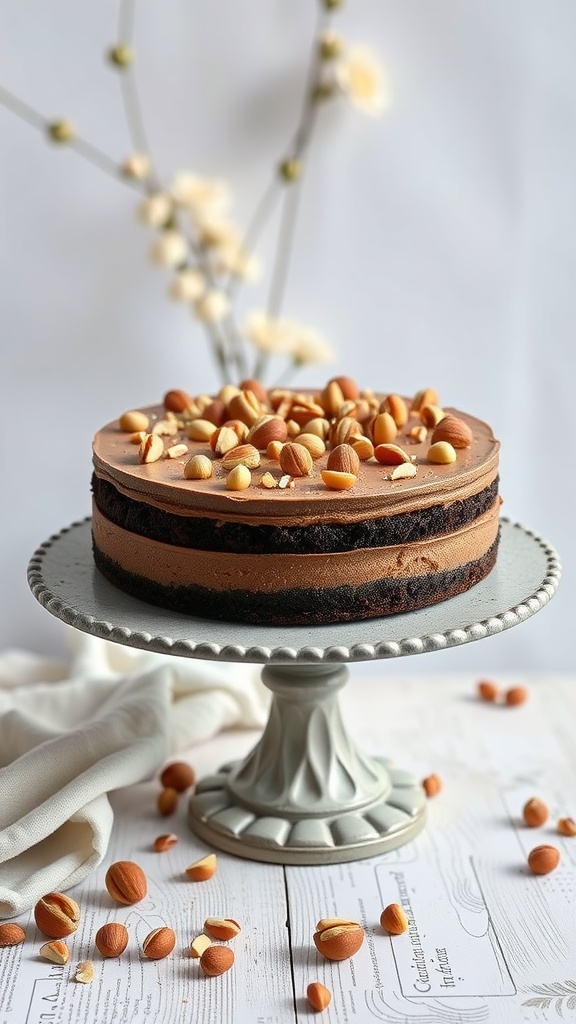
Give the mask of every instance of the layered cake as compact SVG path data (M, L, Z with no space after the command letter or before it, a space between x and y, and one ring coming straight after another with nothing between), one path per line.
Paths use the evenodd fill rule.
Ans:
M431 388L411 397L360 390L349 377L336 377L319 391L265 390L257 380L223 388L216 397L170 391L161 405L131 410L98 431L93 441L93 546L96 565L111 583L137 598L184 614L260 624L326 624L408 612L446 599L470 589L490 572L496 559L499 533L498 442L487 424L466 413L444 406Z

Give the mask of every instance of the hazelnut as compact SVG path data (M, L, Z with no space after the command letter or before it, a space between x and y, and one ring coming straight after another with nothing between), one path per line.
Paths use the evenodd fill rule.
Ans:
M350 444L340 444L333 449L329 454L327 461L327 469L350 474L357 476L360 469L360 460L358 455Z
M187 479L208 479L212 477L213 473L213 467L212 462L208 456L200 454L196 454L190 458L184 467L184 477Z
M168 927L164 926L157 928L150 932L144 940L142 946L144 955L149 959L162 959L169 955L173 950L176 942L176 936L174 931Z
M525 824L531 827L538 827L544 824L547 820L549 816L549 812L548 808L544 802L536 797L532 797L523 805L522 816Z
M286 422L279 416L270 414L260 418L250 429L247 436L247 441L260 450L265 451L268 445L271 441L279 441L283 442L286 440L288 433Z
M95 938L95 944L99 952L106 958L115 958L119 956L123 953L127 946L129 937L128 932L125 926L117 922L109 922L98 929Z
M177 413L181 413L187 410L192 405L193 399L187 392L179 389L172 389L165 393L163 403L166 410Z
M203 927L203 932L212 939L223 941L228 941L234 938L240 933L241 929L240 925L234 919L225 919L217 917L208 917L205 921Z
M160 780L163 786L172 788L181 793L193 786L195 781L195 774L194 770L188 762L176 761L165 766L160 775Z
M508 688L504 696L504 701L507 706L517 706L523 704L528 698L528 692L526 688L519 686Z
M411 405L411 411L414 412L419 413L424 406L438 406L439 397L437 391L431 388L426 388L416 393Z
M190 421L187 427L187 434L190 439L194 441L207 443L218 428L210 421L203 418L197 418Z
M2 923L0 926L0 948L17 945L24 942L26 936L24 930L20 925L12 923Z
M307 448L314 461L319 458L326 452L326 446L323 439L316 435L317 434L304 432L299 434L296 439L298 443Z
M162 816L168 816L175 812L177 808L179 795L177 790L172 787L164 787L158 795L157 800L157 807L158 813Z
M78 927L80 920L80 909L78 905L72 898L57 892L52 892L41 898L34 907L34 917L39 930L45 935L51 938L60 939L73 933Z
M204 973L208 976L217 976L223 974L231 968L234 962L234 955L233 951L230 947L210 945L205 949L200 958L200 965Z
M426 428L433 429L445 416L444 410L435 404L424 404L419 410L419 415L422 422Z
M442 782L439 776L433 773L422 780L422 785L428 798L433 797L441 791L442 787Z
M240 464L231 469L227 475L226 480L226 485L229 490L239 491L247 489L251 483L251 475L250 470L247 466Z
M121 430L129 433L142 432L147 432L149 425L149 419L146 414L138 410L131 410L122 414L119 420L119 425Z
M303 477L311 474L313 466L313 459L308 449L303 445L296 442L291 442L284 445L280 453L279 460L281 468L285 473L295 477Z
M252 392L263 406L268 406L268 393L263 383L260 380L253 378L242 380L238 391L248 391Z
M449 415L445 415L440 421L433 430L431 437L431 442L445 441L449 443L456 449L461 449L470 447L473 439L473 435L471 430L465 422L459 418Z
M528 854L528 864L533 874L542 875L552 872L558 865L560 860L560 854L557 848L551 845L544 844L536 847Z
M316 981L309 984L307 988L307 999L311 1006L317 1011L323 1011L330 1003L332 996L330 990L320 983Z
M493 682L488 680L480 680L477 685L477 692L481 700L488 702L492 702L497 699L499 692L497 685Z
M557 829L559 833L567 837L571 837L576 836L576 821L570 817L563 817L558 820L557 825Z
M457 458L456 450L448 441L437 441L429 447L427 454L428 461L434 464L446 465L454 463Z
M391 934L398 935L403 933L408 930L409 924L408 919L404 911L400 905L396 903L392 903L383 910L380 917L380 923L383 928Z
M262 405L252 390L247 389L232 397L228 404L228 409L229 417L240 420L249 427L253 426L263 413Z
M361 925L355 922L344 919L322 919L317 924L313 939L319 952L328 959L338 961L346 959L354 955L360 948L364 940L364 931Z
M146 897L148 890L146 875L139 865L131 861L118 861L109 866L105 878L105 885L110 895L116 902L126 905L133 905Z
M366 461L374 456L374 446L370 440L366 437L360 437L351 441L352 446L361 461Z

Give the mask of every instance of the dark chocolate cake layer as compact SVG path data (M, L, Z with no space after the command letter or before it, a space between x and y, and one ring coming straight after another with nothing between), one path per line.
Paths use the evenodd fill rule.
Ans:
M468 498L399 514L360 522L333 524L314 523L306 526L272 526L264 524L256 526L239 522L225 522L213 518L181 516L127 497L107 481L93 474L92 486L96 505L107 518L124 529L150 539L177 546L207 551L223 551L258 554L291 553L332 553L360 548L368 548L410 543L453 532L475 521L494 505L498 492L498 477L488 486Z
M486 577L495 564L498 547L498 537L486 553L480 558L455 568L418 577L375 580L357 587L350 585L322 588L311 586L303 588L290 588L271 594L248 590L213 591L208 588L196 586L164 586L128 572L94 546L94 557L98 569L114 586L143 601L178 612L205 618L268 625L310 625L366 619L417 610L463 593Z

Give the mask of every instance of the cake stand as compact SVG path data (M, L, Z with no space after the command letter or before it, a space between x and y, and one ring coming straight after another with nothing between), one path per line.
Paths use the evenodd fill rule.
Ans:
M498 563L486 579L464 594L418 612L331 626L295 627L257 626L192 618L146 604L117 590L96 570L92 557L90 519L86 519L50 538L32 557L27 576L34 595L49 612L78 629L121 644L160 653L202 659L263 664L262 679L273 694L268 722L258 743L244 761L224 765L219 772L200 781L190 802L189 821L194 832L216 847L245 858L283 864L313 864L352 861L393 849L415 837L425 823L425 796L419 780L386 759L362 754L348 735L339 711L338 692L348 678L346 663L393 658L441 650L494 635L524 621L546 605L555 592L560 576L560 564L554 548L527 528L503 518Z

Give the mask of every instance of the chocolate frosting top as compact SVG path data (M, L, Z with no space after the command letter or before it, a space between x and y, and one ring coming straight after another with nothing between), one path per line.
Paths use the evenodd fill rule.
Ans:
M261 466L252 471L252 485L244 491L231 491L226 488L226 473L219 459L214 459L214 475L207 480L184 479L183 466L193 454L211 454L208 443L193 442L183 433L163 440L166 448L181 442L187 445L188 453L179 459L162 458L154 463L139 464L138 445L130 442L130 435L120 429L117 419L96 432L93 444L93 461L96 474L111 483L126 496L181 515L201 516L212 515L225 521L289 526L319 520L335 523L357 521L426 508L439 502L462 500L482 490L496 478L498 468L499 444L487 423L455 409L444 407L444 411L464 421L472 431L473 439L469 448L458 449L456 462L448 465L432 464L426 459L431 437L417 444L407 436L409 430L421 421L412 415L405 427L400 428L394 443L414 457L418 472L414 478L390 480L391 468L372 460L361 463L358 479L349 491L329 490L322 481L321 470L326 468L328 452L314 462L311 476L294 478L294 487L267 489L258 485L264 472L269 471L278 479L283 475L278 463L261 454ZM152 421L166 416L162 405L142 408Z

